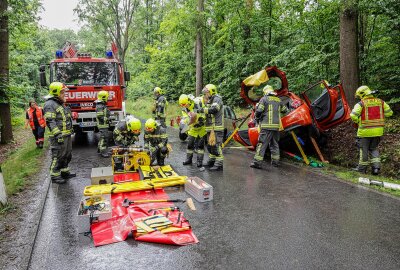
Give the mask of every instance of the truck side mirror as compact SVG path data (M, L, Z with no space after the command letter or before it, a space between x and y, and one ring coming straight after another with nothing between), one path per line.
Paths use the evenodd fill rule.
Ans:
M40 84L41 86L46 87L47 85L46 79L46 75L45 72L40 71L39 75L40 77Z
M124 79L126 82L130 81L130 72L126 71L124 73Z

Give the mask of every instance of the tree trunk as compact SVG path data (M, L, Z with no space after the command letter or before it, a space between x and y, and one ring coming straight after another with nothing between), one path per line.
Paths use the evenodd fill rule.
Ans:
M9 101L7 96L7 92L9 80L9 59L8 48L9 44L8 21L8 16L6 13L8 5L7 0L0 0L0 108L1 142L2 144L10 142L13 138L11 120L10 106Z
M199 96L201 92L203 85L203 47L202 32L203 20L204 4L204 0L198 0L198 8L197 6L198 12L197 28L196 43L196 96Z
M358 17L357 10L355 5L347 5L342 12L340 19L340 79L345 92L346 96L348 102L351 107L355 104L355 100L354 95L355 91L359 86L359 68L358 45L357 22Z

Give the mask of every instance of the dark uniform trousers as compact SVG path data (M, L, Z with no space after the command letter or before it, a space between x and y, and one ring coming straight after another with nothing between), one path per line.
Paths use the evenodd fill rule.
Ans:
M52 161L50 169L50 172L51 176L60 176L62 172L63 173L69 173L69 169L68 165L72 158L72 140L71 135L67 135L62 138L64 138L64 142L60 145L54 137L50 137L51 152L52 156Z
M207 144L207 149L209 153L209 162L214 162L214 166L221 167L223 166L223 159L224 159L221 146L223 142L223 131L214 131L215 133L216 140L216 144L212 146L209 144ZM207 142L209 141L210 133L212 133L208 131L207 134Z
M269 145L270 148L272 161L279 161L280 157L279 146L279 141L280 135L278 130L275 130L261 129L256 150L256 154L254 158L255 160L259 162L263 160L264 158L265 153Z

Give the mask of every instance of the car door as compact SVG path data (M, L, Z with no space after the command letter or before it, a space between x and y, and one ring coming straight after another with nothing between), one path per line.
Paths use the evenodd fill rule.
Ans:
M310 109L314 120L315 125L321 130L324 131L346 121L350 118L350 110L341 84L334 87L330 85L325 81L321 81L314 84L301 94L304 100Z

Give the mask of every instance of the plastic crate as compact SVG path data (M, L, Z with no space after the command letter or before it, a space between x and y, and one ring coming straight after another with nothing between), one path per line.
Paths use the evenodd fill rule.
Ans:
M198 177L188 177L188 178L185 184L185 191L193 197L198 201L201 202L205 202L213 200L213 187L209 184L200 178Z

